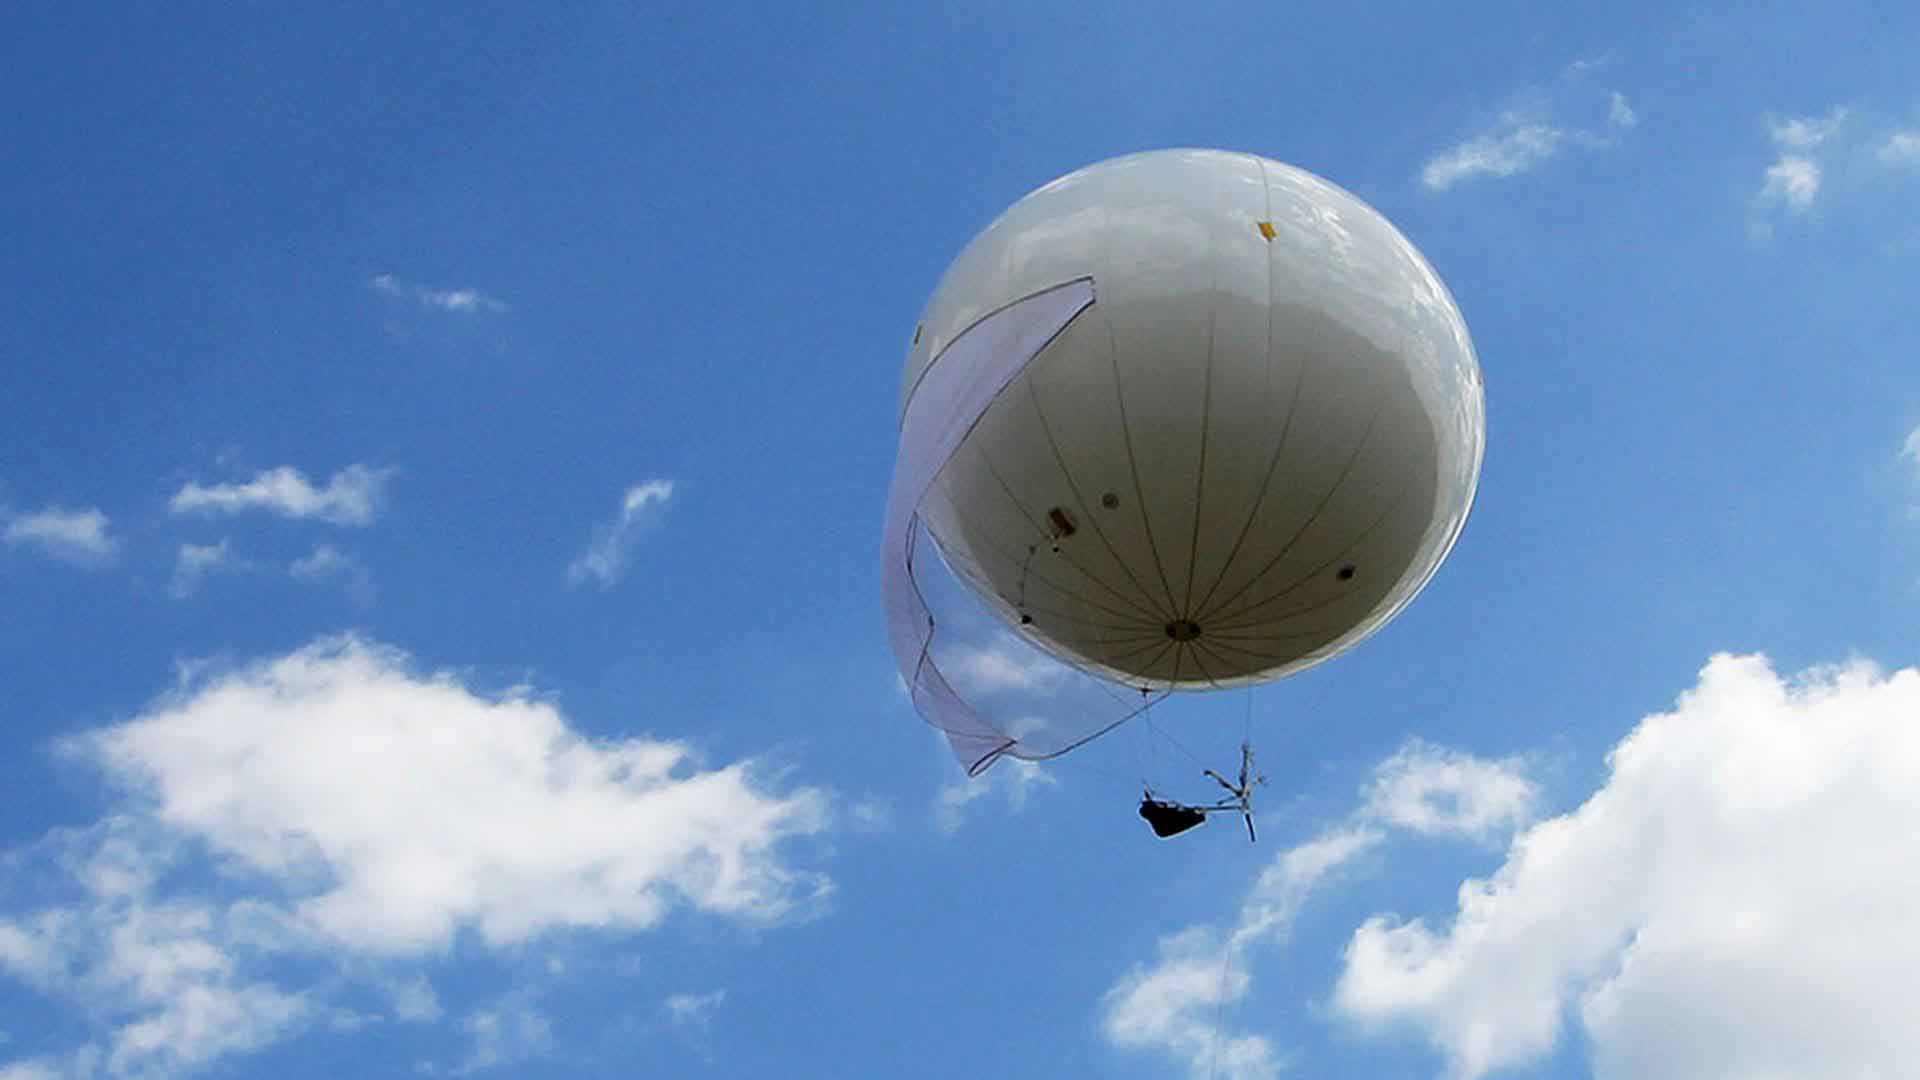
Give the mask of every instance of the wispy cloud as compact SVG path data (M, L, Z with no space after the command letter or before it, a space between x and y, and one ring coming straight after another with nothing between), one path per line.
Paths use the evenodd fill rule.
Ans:
M313 584L332 582L343 585L353 599L362 603L371 602L374 586L372 573L355 558L342 552L330 544L320 543L308 554L294 560L288 565L287 572L293 580Z
M117 545L108 534L108 516L96 509L75 510L51 507L34 513L8 517L1 535L8 545L30 547L59 560L80 565L100 563L111 557Z
M1016 812L1024 807L1028 798L1034 789L1056 785L1057 781L1040 764L1017 759L1009 759L978 776L957 778L940 790L935 801L935 821L942 832L955 833L964 823L968 808L978 800L997 794Z
M603 588L613 585L624 575L628 553L642 526L649 521L656 507L663 506L672 497L673 485L670 480L656 479L629 488L622 498L618 514L613 521L597 529L589 548L568 566L567 581L576 585L589 580L595 581Z
M1884 164L1895 166L1913 166L1920 165L1920 131L1900 130L1889 134L1877 149L1876 156Z
M439 310L456 313L479 313L505 311L505 304L477 290L469 288L437 289L401 281L391 274L383 273L372 276L368 281L368 287L378 294Z
M1156 1050L1185 1062L1191 1076L1249 1080L1270 1080L1279 1074L1282 1056L1265 1036L1231 1031L1220 1020L1223 1006L1245 998L1252 978L1242 959L1250 946L1284 939L1308 897L1342 868L1378 845L1384 836L1377 828L1344 826L1282 853L1265 869L1242 903L1237 921L1225 932L1201 924L1162 938L1157 962L1131 970L1105 995L1103 1029L1112 1045L1132 1050Z
M173 1075L289 1037L374 998L386 1002L383 1019L429 1022L441 1014L425 974L457 937L477 949L510 949L572 928L627 935L653 928L678 908L765 926L816 911L828 879L792 865L787 845L827 827L827 795L814 789L771 791L750 763L703 767L682 744L645 739L590 740L576 733L552 705L520 693L479 694L450 673L416 673L400 654L353 638L338 638L240 670L205 672L129 721L70 740L67 751L97 766L116 787L111 813L94 827L56 831L32 847L0 855L0 972L75 1010L94 1033L74 1054L92 1054L116 1072ZM540 1016L527 999L507 997L453 1020L474 1043L473 1064L508 1059L540 1044ZM202 869L209 853L224 869L214 878Z
M324 488L315 488L299 469L287 465L264 471L245 483L205 485L190 481L171 497L169 507L174 514L201 513L231 514L251 510L262 510L294 519L313 519L344 526L365 526L373 520L393 470L372 468L356 463L334 473Z
M940 659L943 672L970 693L989 694L1005 691L1044 689L1065 679L1070 669L1010 633L1000 632L982 642L958 642L951 651Z
M510 992L471 1012L463 1019L461 1026L471 1045L467 1057L455 1071L456 1075L465 1075L525 1063L551 1052L554 1043L551 1020L533 1004L529 995L524 992Z
M1769 137L1778 155L1764 170L1762 186L1755 198L1756 209L1782 208L1793 215L1803 213L1812 206L1821 189L1824 174L1818 151L1841 130L1849 114L1847 107L1836 105L1820 116L1803 116L1767 120Z
M670 1021L676 1025L694 1025L708 1023L713 1012L725 998L727 992L723 989L701 994L677 994L669 996L663 1003L663 1007Z
M1548 106L1536 103L1503 111L1490 129L1465 140L1434 156L1421 169L1420 180L1429 190L1444 191L1464 181L1480 177L1504 178L1526 173L1571 147L1593 150L1609 148L1638 124L1638 117L1622 93L1611 92L1603 126L1594 130L1553 123Z
M1674 1080L1706 1076L1889 1076L1906 1074L1920 1052L1920 1030L1910 1023L1912 970L1920 963L1920 862L1908 856L1904 824L1920 814L1920 669L1884 672L1857 662L1782 677L1761 656L1715 656L1671 711L1647 717L1611 751L1607 781L1575 811L1539 822L1515 838L1503 865L1488 878L1460 883L1457 912L1446 926L1380 914L1353 934L1332 1002L1338 1014L1364 1027L1416 1030L1447 1058L1450 1075L1467 1080L1536 1063L1554 1050L1569 1017L1580 1023L1599 1080Z
M322 543L318 545L307 555L293 561L289 566L289 575L298 580L318 580L348 572L355 564L331 545Z
M723 988L699 994L685 993L670 995L661 1005L669 1028L701 1056L711 1062L713 1055L712 1032L714 1015L727 996Z
M178 550L170 588L175 597L184 598L193 594L207 575L229 564L230 542L223 538L217 545L182 544Z

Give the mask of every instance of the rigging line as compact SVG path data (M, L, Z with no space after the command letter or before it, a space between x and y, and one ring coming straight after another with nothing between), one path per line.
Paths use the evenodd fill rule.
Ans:
M1383 400L1376 402L1365 429L1335 482L1324 495L1307 518L1273 558L1235 592L1219 602L1219 606L1196 620L1204 624L1211 614L1231 604L1253 587L1264 575L1290 553L1293 547L1317 521L1350 475L1370 440L1385 404Z
M1110 657L1107 663L1111 666L1118 667L1117 661L1143 655L1156 646L1153 642L1145 647ZM1158 643L1159 650L1143 668L1149 670L1156 666L1165 655L1168 649L1178 644L1170 639Z
M1066 549L1062 548L1057 552L1065 562L1089 581L1105 590L1117 599L1141 614L1154 618L1160 617L1151 604L1149 592L1136 580L1132 582L1143 598L1149 598L1145 604L1108 583L1083 566ZM1046 538L1046 542L1052 543L1052 534L1014 493L990 454L983 448L978 451L987 465L989 471L1015 508L1039 536ZM1131 570L1115 556L1116 564L1131 578ZM1125 614L1102 606L1102 610L1117 615ZM1092 515L1082 505L1083 512L1092 523ZM1053 584L1048 579L1040 578L1044 583ZM1042 424L1044 429L1045 417L1042 413ZM1082 601L1094 606L1091 601Z
M1217 576L1198 606L1204 609L1228 575L1255 523L1287 444L1297 414L1310 353L1300 349L1294 365L1295 378L1287 410L1275 448L1266 468L1258 495ZM1276 283L1273 265L1275 256L1271 245L1267 244L1268 302L1266 308L1267 330L1266 336L1267 378L1263 406L1271 398L1274 352L1274 288ZM1264 163L1261 167L1267 202L1267 220L1272 221L1271 187Z
M1169 745L1183 753L1197 765L1206 768L1206 763L1187 747L1161 727L1153 722L1151 717L1142 713L1141 720L1145 726Z
M1119 610L1080 595L1043 573L1036 571L1029 571L1029 580L1064 596L1077 598L1079 602L1104 614L1126 621L1125 625L1157 625L1158 614L1148 614L1144 617L1134 612ZM980 548L1011 565L1021 563L1025 556L1015 556L990 534L983 533L969 538L969 543L976 542ZM969 551L965 562L979 571L979 579L988 577L979 560L973 558ZM949 563L961 562L960 558L948 556ZM989 589L996 596L1001 595L995 590Z
M987 470L1000 485L1000 490L1006 492L1007 501L1014 503L1014 509L1019 509L1021 517L1027 519L1027 525L1031 525L1034 532L1052 542L1052 532L1043 526L1031 509L1027 509L1027 503L1020 502L1020 496L1014 494L1014 487L1000 474L1000 464L982 447L979 455L987 461ZM1064 548L1056 548L1056 553L1083 577L1115 595L1118 600L1141 614L1158 619L1159 616L1149 603L1142 603L1094 574L1073 558L1073 554ZM1133 577L1133 567L1129 567L1106 541L1106 534L1100 532L1100 521L1087 509L1087 500L1083 500L1077 486L1073 486L1073 477L1068 477L1068 490L1073 492L1073 502L1078 503L1082 514L1094 531L1094 536L1100 536L1100 542L1106 544L1108 555L1114 555L1114 565L1132 582L1142 598L1153 598L1140 583L1140 579ZM1032 405L1041 418L1041 431L1046 432L1046 444L1054 448L1054 461L1060 461L1060 471L1066 473L1066 461L1060 461L1060 448L1055 443L1051 428L1046 425L1046 413L1037 399ZM1027 379L1027 386L1033 386L1033 380Z
M1110 316L1102 312L1103 323L1108 330L1110 367L1113 373L1116 398L1121 422L1121 430L1135 496L1150 554L1168 600L1168 618L1175 618L1176 605L1155 540L1140 478L1137 458L1132 444L1130 422L1126 409L1124 387L1121 379L1118 356L1117 339Z
M1212 376L1216 358L1218 308L1219 262L1210 259L1211 276L1209 288L1209 322L1207 334L1207 358L1203 373L1202 404L1196 484L1193 508L1192 536L1190 540L1185 595L1180 612L1181 617L1190 616L1201 524L1204 513L1205 481L1210 425Z
M1186 643L1191 647L1194 666L1199 670L1202 676L1215 691L1221 689L1220 685L1211 673L1201 661L1202 644L1197 640Z
M1134 709L1091 732L1047 753L1022 757L1018 760L1036 761L1048 761L1066 754L1100 737L1140 715L1153 704L1167 697L1172 692L1164 689L1156 696L1148 699L1139 707Z
M1232 668L1236 666L1230 659L1213 648L1210 644L1197 640L1192 643L1195 650L1195 657L1196 665L1199 666L1199 654L1204 653L1212 658L1223 668ZM1225 688L1210 676L1208 681L1216 690Z
M1281 623L1352 600L1352 594L1337 594L1295 607L1246 620L1246 616L1263 606L1278 600L1306 583L1311 577L1269 597L1257 604L1245 607L1230 617L1244 621L1219 625L1217 632L1227 637L1236 631L1252 631L1262 627ZM1252 637L1287 638L1300 636L1296 634L1256 634Z
M1153 610L1150 590L1139 580L1128 563L1122 559L1101 527L1099 517L1093 513L1066 464L1045 409L1041 402L1033 378L1026 378L1026 384L1044 435L1057 465L1086 521L1114 561L1147 602L1146 610ZM1165 614L1169 619L1175 616L1170 609ZM1124 425L1124 405L1122 415Z
M1246 671L1246 665L1242 663L1235 664L1232 659L1209 644L1194 641L1194 663L1200 663L1200 652L1213 657L1213 663L1217 663L1221 669L1238 669L1243 676ZM1214 690L1225 690L1225 686L1208 677L1208 682L1212 682Z
M1223 943L1221 972L1216 994L1214 1022L1212 1028L1213 1048L1209 1058L1209 1080L1214 1080L1218 1073L1221 1045L1225 1035L1223 1027L1228 979L1231 972L1231 962L1238 935L1230 934Z
M1208 646L1224 658L1226 654L1236 654L1270 666L1277 664L1291 664L1311 654L1280 654L1261 652L1222 642L1214 638Z
M1403 488L1387 505L1376 518L1339 552L1306 572L1292 584L1260 601L1229 612L1215 612L1213 618L1234 619L1259 608L1305 584L1328 568L1346 559L1367 542L1373 533L1396 513L1409 493L1409 488ZM1286 554L1284 550L1276 560L1261 571L1262 576Z

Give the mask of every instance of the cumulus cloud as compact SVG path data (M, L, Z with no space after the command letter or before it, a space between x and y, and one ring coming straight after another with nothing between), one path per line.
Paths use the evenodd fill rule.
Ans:
M97 1050L114 1073L176 1073L283 1038L341 1012L356 979L395 1019L424 1023L440 1011L419 966L460 938L484 949L511 947L572 930L635 934L682 908L763 926L816 910L829 881L790 862L790 842L826 827L827 795L814 789L773 790L749 762L706 768L684 744L647 738L589 742L555 708L522 692L479 693L451 674L420 674L397 652L346 636L261 663L197 676L126 722L69 740L66 751L99 767L118 795L114 814L90 829L60 831L0 863L0 971L96 1020ZM502 1008L471 1013L460 1021L482 1054L530 1045L527 1015Z
M383 273L372 276L368 281L368 287L381 295L452 313L479 313L504 311L507 305L472 288L436 289L401 281L391 274Z
M1811 206L1820 188L1823 173L1818 163L1811 158L1799 155L1783 155L1766 169L1760 197L1763 202L1778 203L1795 212L1801 212Z
M1920 427L1916 427L1907 437L1902 447L1901 458L1913 465L1916 471L1916 477L1920 479Z
M56 559L77 564L98 563L112 556L116 545L108 533L108 517L97 509L74 510L50 507L37 512L9 517L0 536L9 545L32 547Z
M1502 837L1531 818L1539 797L1538 787L1526 776L1523 762L1513 759L1495 761L1413 740L1376 768L1374 778L1366 789L1363 816L1391 826L1430 835L1443 834L1483 840Z
M1279 1074L1282 1059L1270 1040L1260 1035L1230 1031L1220 1022L1221 1007L1244 999L1252 983L1248 968L1234 963L1250 946L1284 939L1305 900L1337 871L1376 846L1384 836L1377 828L1343 827L1282 853L1266 868L1242 902L1237 921L1226 932L1207 925L1191 927L1161 939L1155 964L1135 967L1107 993L1102 1027L1109 1042L1124 1049L1157 1051L1185 1062L1192 1076L1248 1080L1270 1080Z
M256 509L295 519L314 519L341 526L363 526L371 523L393 470L354 464L336 472L323 488L314 488L301 471L288 465L264 471L245 483L208 485L189 482L173 495L168 505L173 513L235 513Z
M640 529L652 516L654 507L663 506L672 497L673 485L670 480L656 479L629 488L623 496L618 514L613 521L599 528L587 550L568 566L567 581L576 585L591 579L605 589L617 582L625 573L627 557Z
M1444 191L1463 181L1481 177L1506 178L1530 171L1572 146L1592 150L1611 148L1624 133L1636 126L1639 119L1622 93L1612 92L1603 126L1598 130L1554 124L1546 107L1538 104L1503 111L1491 129L1471 137L1434 156L1421 168L1421 181L1429 190Z
M1107 994L1104 1027L1109 1042L1122 1048L1157 1050L1185 1062L1193 1075L1265 1080L1278 1074L1283 1065L1281 1053L1264 1036L1231 1031L1219 1021L1223 1007L1244 999L1252 986L1251 968L1244 962L1252 946L1284 940L1304 902L1348 865L1379 847L1393 830L1485 842L1529 819L1539 794L1519 760L1490 760L1413 739L1374 768L1358 810L1314 839L1282 852L1266 867L1242 901L1236 919L1225 930L1207 923L1189 927L1160 940L1158 961L1131 971Z
M1911 973L1920 960L1920 870L1905 823L1920 813L1920 669L1883 672L1859 662L1782 677L1761 656L1715 656L1671 711L1647 717L1611 752L1608 781L1576 811L1536 823L1516 838L1504 863L1489 879L1463 882L1450 925L1378 915L1354 933L1333 998L1337 1013L1365 1027L1393 1026L1416 1031L1445 1056L1454 1075L1467 1080L1537 1061L1557 1046L1569 1014L1581 1025L1599 1080L1779 1076L1904 1076L1920 1053L1920 1029L1911 1023Z
M184 598L194 593L207 575L229 564L230 545L228 540L222 539L217 545L181 544L177 554L170 589L175 597Z

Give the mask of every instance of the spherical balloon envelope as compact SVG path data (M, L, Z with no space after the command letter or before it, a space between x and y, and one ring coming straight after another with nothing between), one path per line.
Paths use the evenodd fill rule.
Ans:
M1459 534L1472 500L1485 441L1480 373L1463 320L1439 277L1394 226L1351 194L1304 171L1249 154L1180 150L1131 155L1074 172L1026 196L974 239L949 268L922 315L905 365L901 458L891 496L889 544L914 544L891 519L918 517L953 570L1009 628L1067 665L1139 688L1207 688L1274 679L1335 656L1377 630L1426 584ZM925 642L900 664L910 682L924 677ZM889 609L904 626L898 585L889 584ZM1022 755L1019 737L999 751Z

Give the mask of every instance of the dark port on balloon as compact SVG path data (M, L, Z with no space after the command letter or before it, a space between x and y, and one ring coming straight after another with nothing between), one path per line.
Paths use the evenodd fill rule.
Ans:
M1167 636L1173 640L1183 642L1192 640L1201 636L1201 627L1190 619L1175 619L1166 624L1164 629Z
M1336 575L1339 580L1344 581L1352 580L1356 573L1356 567L1352 564L1345 564L1339 568Z
M1057 541L1072 536L1077 530L1077 526L1073 519L1064 507L1056 506L1047 511L1047 517L1050 527L1052 539Z
M1119 506L1120 501L1119 496L1115 493L1110 491L1103 494L1100 501L1103 508L1110 510L1115 509Z

